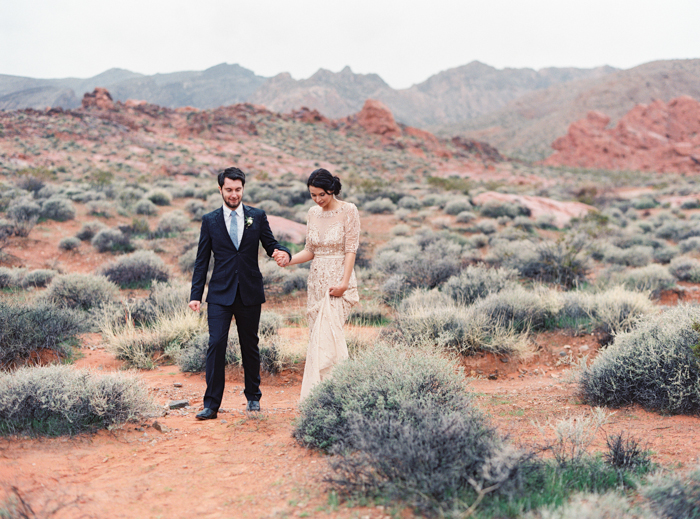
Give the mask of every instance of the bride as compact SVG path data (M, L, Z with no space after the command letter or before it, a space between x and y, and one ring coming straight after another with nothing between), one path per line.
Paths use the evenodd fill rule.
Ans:
M335 365L348 357L343 327L352 306L359 302L359 298L354 268L355 258L359 243L360 223L358 210L354 204L341 201L336 198L341 189L341 180L325 169L321 168L313 171L306 183L315 206L310 208L307 217L307 232L305 249L292 256L289 265L304 263L312 260L307 285L308 296L307 309L310 337L301 391L300 402L305 399L314 385L328 377Z

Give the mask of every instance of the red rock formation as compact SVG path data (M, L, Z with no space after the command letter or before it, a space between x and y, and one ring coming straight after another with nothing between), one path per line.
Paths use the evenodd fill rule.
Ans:
M608 129L610 118L599 112L589 112L587 117L570 125L567 135L554 141L552 147L557 151L543 162L544 164L617 170L633 170L686 173L700 173L700 103L687 95L672 100L667 104L659 100L647 105L638 105L623 116L614 128Z
M367 99L362 109L357 115L357 121L367 132L385 137L399 137L402 131L396 122L392 113L386 105L379 101L371 99Z
M331 122L325 117L317 110L311 110L304 106L300 108L302 109L292 111L291 115L293 119L298 120L302 122L309 123L315 123L319 122L328 123Z
M488 202L494 201L502 203L518 203L528 208L535 219L542 215L553 215L555 226L562 227L575 217L579 218L584 216L590 211L596 208L580 202L566 202L558 201L543 197L520 195L514 195L490 191L479 194L472 200L475 205L483 205Z
M92 93L85 93L82 102L82 107L85 109L97 108L99 109L112 110L115 108L113 100L108 90L97 86Z
M485 142L469 139L465 139L459 136L457 136L452 138L452 142L458 149L463 150L472 155L476 155L483 159L500 162L504 160L503 157L496 148Z

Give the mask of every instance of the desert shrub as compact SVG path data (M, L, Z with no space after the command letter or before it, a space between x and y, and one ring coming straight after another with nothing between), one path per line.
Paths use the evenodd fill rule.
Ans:
M163 214L157 226L156 233L159 236L166 236L176 234L185 231L189 226L190 221L183 212L177 211L178 210Z
M428 194L423 199L421 204L425 207L436 207L443 208L448 201L447 195L439 194Z
M112 282L124 288L146 288L154 281L167 282L169 278L168 270L163 260L152 251L148 250L142 250L119 258L105 265L100 269L100 273Z
M395 274L388 277L381 286L380 291L385 302L392 304L399 302L411 289L404 275L400 274Z
M510 219L514 219L518 216L530 216L531 212L527 207L517 203L493 201L490 201L481 206L479 210L481 215L485 217L492 218L506 217Z
M172 201L172 197L170 193L163 189L155 189L145 194L145 198L157 206L165 206L170 205Z
M58 249L66 251L71 251L79 248L81 241L76 237L66 237L61 240L58 245Z
M100 231L107 228L103 223L96 221L91 221L83 224L80 231L75 236L82 241L89 241Z
M556 311L555 294L547 290L535 291L527 290L519 285L511 285L511 286L490 294L474 303L474 311L489 316L493 320L504 324L508 327L520 331L546 329L554 319Z
M647 265L652 261L653 255L653 248L648 246L639 245L623 249L615 246L608 246L605 250L604 257L604 261L610 263L636 267L639 267Z
M22 286L22 282L26 274L27 269L21 268L16 268L0 267L0 289L7 288L18 288Z
M488 235L496 233L498 229L498 224L495 220L489 219L485 219L478 222L476 222L473 228L473 232L476 232Z
M201 201L197 200L189 200L185 205L185 210L192 216L192 220L199 221L207 211L205 205Z
M26 273L22 280L22 287L26 288L29 287L44 287L48 285L58 273L57 271L49 269L35 269L37 270L30 271Z
M571 501L561 506L553 504L527 514L524 519L654 519L649 514L635 508L627 498L612 491L604 494L594 493L580 493L575 495Z
M556 220L554 216L550 214L541 214L536 218L535 222L535 226L541 229L557 229Z
M481 264L474 266L469 266L457 275L449 278L442 287L441 290L448 295L458 304L470 304L480 298L484 297L488 294L498 292L506 288L514 285L517 280L517 271L506 268L489 268Z
M41 209L41 217L44 218L62 222L65 221L75 219L75 208L73 204L69 199L61 197L53 197L44 202Z
M392 236L406 236L410 234L411 228L409 225L404 224L400 224L395 226L390 231Z
M46 291L42 294L42 298L58 307L85 310L114 302L118 292L117 287L103 276L97 276L89 274L67 274L56 276L52 281Z
M71 352L70 342L75 339L77 334L85 331L84 318L76 312L66 309L59 309L52 305L42 303L30 305L0 301L0 366L4 369L13 364L29 361L32 356L44 349L53 350L60 357L65 358L70 356Z
M468 199L459 198L450 200L446 203L443 209L444 212L449 215L456 215L464 211L468 211L472 209L472 205Z
M116 228L110 228L98 231L91 241L92 246L96 248L100 252L130 252L134 250L134 247L131 242L129 235Z
M178 265L183 273L192 273L195 265L197 253L197 248L193 247L184 252L178 259ZM213 261L210 261L210 270L212 266Z
M153 412L154 408L144 384L132 375L116 373L101 375L85 370L77 370L68 366L52 366L48 367L25 367L11 373L0 373L0 433L8 435L19 433L49 435L75 434L107 427L140 417Z
M125 187L118 192L117 199L120 205L124 208L128 208L143 198L144 192L142 189L133 187Z
M586 401L595 405L606 405L615 407L637 403L649 409L672 413L696 413L700 408L700 368L696 346L700 340L700 308L686 305L681 305L640 321L631 331L619 333L612 344L598 355L592 365L583 372L581 378L581 392Z
M134 301L127 303L127 311L135 325L148 325L156 321L159 316L176 313L186 308L189 301L191 286L187 283L163 282L153 281L150 287L149 296L143 299L138 299Z
M678 247L669 245L664 243L659 247L654 249L653 254L653 260L658 263L667 264L679 255L679 251Z
M604 457L607 463L619 469L627 470L639 468L644 469L650 469L652 465L649 452L642 449L638 440L629 435L619 432L619 433L606 436L606 444L608 450L604 453Z
M177 361L178 365L183 372L203 372L206 368L206 355L208 350L209 338L209 334L206 332L199 334L191 341L181 348L177 356ZM225 359L225 365L237 365L241 360L237 333L233 329L229 335Z
M685 256L679 256L671 261L668 268L670 273L680 281L689 281L695 283L700 283L700 261L694 258Z
M20 175L15 181L15 185L20 189L34 193L38 193L41 189L45 187L45 181L39 176L28 174L24 175Z
M264 213L280 216L284 216L286 213L286 209L281 206L277 201L273 200L263 200L257 203L257 208L266 212Z
M286 272L282 283L282 294L289 294L297 290L305 290L307 287L307 281L309 273L304 269L295 269Z
M696 209L700 208L700 200L696 198L697 199L690 199L686 200L681 204L680 208L686 210L692 209Z
M41 207L35 202L29 199L19 199L13 201L8 208L6 214L8 218L13 224L13 233L18 236L24 237L28 236L31 231L36 224L41 214Z
M397 204L399 208L408 209L412 211L420 209L422 205L418 199L414 197L409 195L410 196L405 196L401 198Z
M388 333L394 340L412 347L437 346L464 355L470 355L483 351L504 354L525 355L529 349L524 335L504 321L476 308L476 305L467 307L455 305L448 296L440 292L416 290L402 302L397 311L394 324Z
M535 224L529 217L525 216L516 216L513 221L513 227L514 227L528 233L534 231Z
M141 215L154 215L158 213L157 206L151 200L147 199L142 199L137 202L134 206L134 213Z
M536 280L555 283L567 288L573 287L586 280L589 269L586 255L589 248L589 244L586 238L579 235L554 241L547 241L537 244L521 241L510 243L502 241L493 246L486 259L489 263L493 263L518 270L521 276Z
M456 215L456 222L461 223L468 223L476 219L476 215L471 211L467 210L461 212Z
M650 209L654 208L660 204L650 196L641 196L643 197L636 198L632 200L632 204L635 209L640 210Z
M678 244L679 251L684 254L689 252L700 251L700 237L694 236L681 241Z
M484 234L474 234L468 238L467 245L471 248L480 248L484 247L489 244L489 237Z
M0 218L0 256L2 256L2 251L5 247L9 241L9 239L14 233L14 225L8 220Z
M678 518L691 519L700 519L700 468L696 467L685 475L660 473L651 477L647 485L642 488L642 493L650 502L652 509L662 517L672 519Z
M114 204L108 201L104 200L94 200L87 203L86 206L89 214L95 216L100 216L106 218L110 218L115 215L115 211Z
M396 209L396 205L388 198L378 198L364 204L362 208L366 211L372 214L378 214L393 213Z
M658 297L662 291L670 288L675 284L675 280L667 268L655 264L629 270L620 277L621 284L630 290L647 291L654 297Z

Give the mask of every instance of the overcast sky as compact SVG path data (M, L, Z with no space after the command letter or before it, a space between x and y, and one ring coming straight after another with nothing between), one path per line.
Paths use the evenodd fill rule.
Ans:
M700 58L700 0L428 0L277 0L121 0L115 3L96 0L0 0L0 74L46 78L61 77L90 77L115 66L146 74L205 69L220 63L237 63L265 77L288 71L297 79L307 78L321 67L336 72L348 65L357 73L377 73L394 88L406 88L436 73L477 60L496 67L593 67L606 64L625 69L658 59Z

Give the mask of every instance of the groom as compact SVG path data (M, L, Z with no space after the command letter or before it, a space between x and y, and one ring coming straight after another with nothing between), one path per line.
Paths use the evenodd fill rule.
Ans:
M258 242L262 244L268 255L274 258L279 266L285 266L291 257L291 252L276 241L271 231L265 211L241 204L245 183L245 175L239 168L231 167L221 172L218 177L219 189L223 199L223 207L203 216L196 260L193 275L189 308L199 313L211 254L213 251L215 261L207 298L208 307L209 343L206 359L206 379L207 387L204 397L204 409L196 415L197 420L215 419L223 397L225 381L225 356L231 320L235 317L241 351L248 411L260 411L260 359L258 345L258 330L262 304L265 300L262 275L258 265Z

